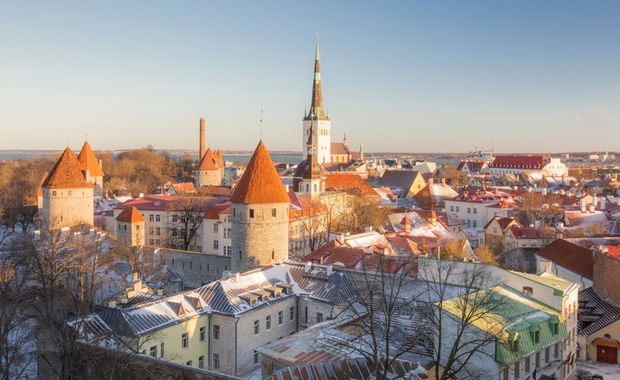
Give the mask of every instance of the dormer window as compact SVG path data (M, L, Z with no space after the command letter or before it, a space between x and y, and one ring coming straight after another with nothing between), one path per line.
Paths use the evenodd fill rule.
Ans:
M524 286L523 289L523 294L529 295L533 295L533 288L528 286Z

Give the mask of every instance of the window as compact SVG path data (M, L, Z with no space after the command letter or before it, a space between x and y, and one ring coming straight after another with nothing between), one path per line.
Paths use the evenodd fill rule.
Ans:
M283 311L279 311L278 314L278 324L281 325L283 324Z
M188 348L188 333L183 333L182 336L182 348Z
M164 351L165 353L164 348L165 347L164 343L161 343L160 348L160 357L162 357L163 359L164 355Z
M219 354L214 353L213 356L213 369L217 369L216 370L220 368Z
M160 215L158 214L155 216L156 222L160 222Z
M472 227L475 228L477 227L477 222L478 221L474 220L472 222Z
M454 207L452 204L450 207L450 211L453 212L454 212Z
M159 236L161 235L161 229L162 228L158 227L156 229L156 235Z
M469 206L467 209L467 213L470 214L471 213L471 209Z
M473 213L476 214L477 214L477 208L473 208Z
M540 331L535 331L533 334L533 339L534 343L539 343L540 341Z
M271 316L267 316L266 319L266 330L270 330L271 328Z
M523 289L523 294L529 295L533 295L533 288L528 286L524 286Z
M200 356L198 360L198 368L199 368L203 369L204 367L204 356Z
M497 228L495 227L492 229L494 234L497 234Z
M552 323L551 328L552 328L552 332L555 336L556 335L559 333L559 327L557 321L556 323Z
M192 366L192 360L190 360L186 362L187 367L188 366Z
M502 373L502 379L505 380L509 380L509 369L508 367L504 367Z
M230 246L224 246L224 255L229 256L231 256L232 247Z
M276 217L277 216L277 212L276 210L278 209L274 208L272 210L272 217Z
M213 325L213 340L219 340L220 330L220 329L219 325Z
M218 240L214 240L213 245L213 249L218 249L219 247L219 242Z
M515 338L513 342L513 347L512 347L514 352L518 352L519 348L519 339L517 338Z
M232 212L233 217L236 216L236 209L234 208L233 207Z
M155 229L154 227L150 227L149 230L150 235L154 235L155 233Z
M224 228L223 234L223 238L230 238L231 236L231 228Z
M149 221L153 222L154 220L154 215L150 214L149 217Z
M254 323L254 335L258 335L259 333L259 320L255 320Z
M559 356L559 343L556 343L554 346L554 357L557 359Z
M176 236L178 235L178 231L176 227L174 227L171 232L172 236Z
M249 216L250 218L254 218L254 211L255 210L251 209L249 211Z
M58 193L54 190L53 192L52 190L52 196L56 196L57 194Z
M157 346L151 346L150 349L150 356L155 357L157 357Z
M520 363L518 360L514 365L514 371L515 379L518 379L520 376Z
M177 223L178 221L178 217L175 215L173 215L172 220L173 223Z
M316 323L321 323L323 320L323 314L319 312L317 312L316 317Z
M535 364L536 368L540 367L540 352L536 352L535 360Z
M260 360L260 355L259 353L255 351L254 354L254 364L259 364Z
M200 342L204 342L205 340L206 330L205 332L205 327L203 326L204 327L200 327L199 332L199 338Z
M546 347L545 350L545 361L547 364L550 360L550 347Z
M525 358L525 370L524 368L525 373L528 373L530 370L530 358L529 356Z
M295 318L295 307L290 307L290 311L289 309L290 315L290 320L294 320Z

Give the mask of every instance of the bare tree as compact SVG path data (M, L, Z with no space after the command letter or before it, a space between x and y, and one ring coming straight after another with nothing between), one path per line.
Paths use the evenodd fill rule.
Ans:
M190 246L195 242L195 238L200 234L200 230L202 226L204 213L208 205L208 201L204 198L199 196L184 196L176 201L173 206L175 210L171 213L172 223L169 223L168 231L171 246L185 250L189 250Z
M486 319L495 319L494 315L503 308L505 301L494 292L489 290L501 283L491 275L488 265L484 265L444 260L429 257L422 260L419 269L419 275L426 281L428 296L433 301L436 307L435 312L430 314L431 330L434 338L433 359L435 366L435 378L445 380L455 376L462 377L472 377L480 375L473 372L468 365L472 357L476 354L484 352L486 348L493 344L497 338L494 334L482 333L476 333L475 325ZM455 283L459 286L457 295L453 291ZM443 366L443 373L439 370Z
M328 218L326 210L322 209L320 210L312 210L308 215L304 217L301 223L303 228L304 233L303 235L308 241L310 251L313 251L321 246L328 241Z
M358 271L350 272L357 294L356 298L350 301L345 308L345 312L353 316L352 321L348 327L351 332L348 339L335 339L333 344L353 352L356 355L365 358L376 379L382 380L393 378L392 365L397 361L411 359L411 354L418 350L418 340L411 336L411 331L418 329L411 320L421 295L417 292L422 288L415 286L415 275L417 264L415 257L403 256L369 255L362 262L362 268Z

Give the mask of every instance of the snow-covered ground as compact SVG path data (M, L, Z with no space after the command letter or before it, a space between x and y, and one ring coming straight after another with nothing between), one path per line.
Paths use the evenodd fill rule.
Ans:
M616 364L616 365L596 362L590 361L577 361L577 371L578 375L602 375L604 380L620 380L620 365Z

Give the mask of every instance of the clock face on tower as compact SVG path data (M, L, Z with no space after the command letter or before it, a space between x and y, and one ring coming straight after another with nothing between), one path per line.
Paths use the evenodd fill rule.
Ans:
M308 153L314 155L316 154L316 147L312 147L312 146L308 148Z

